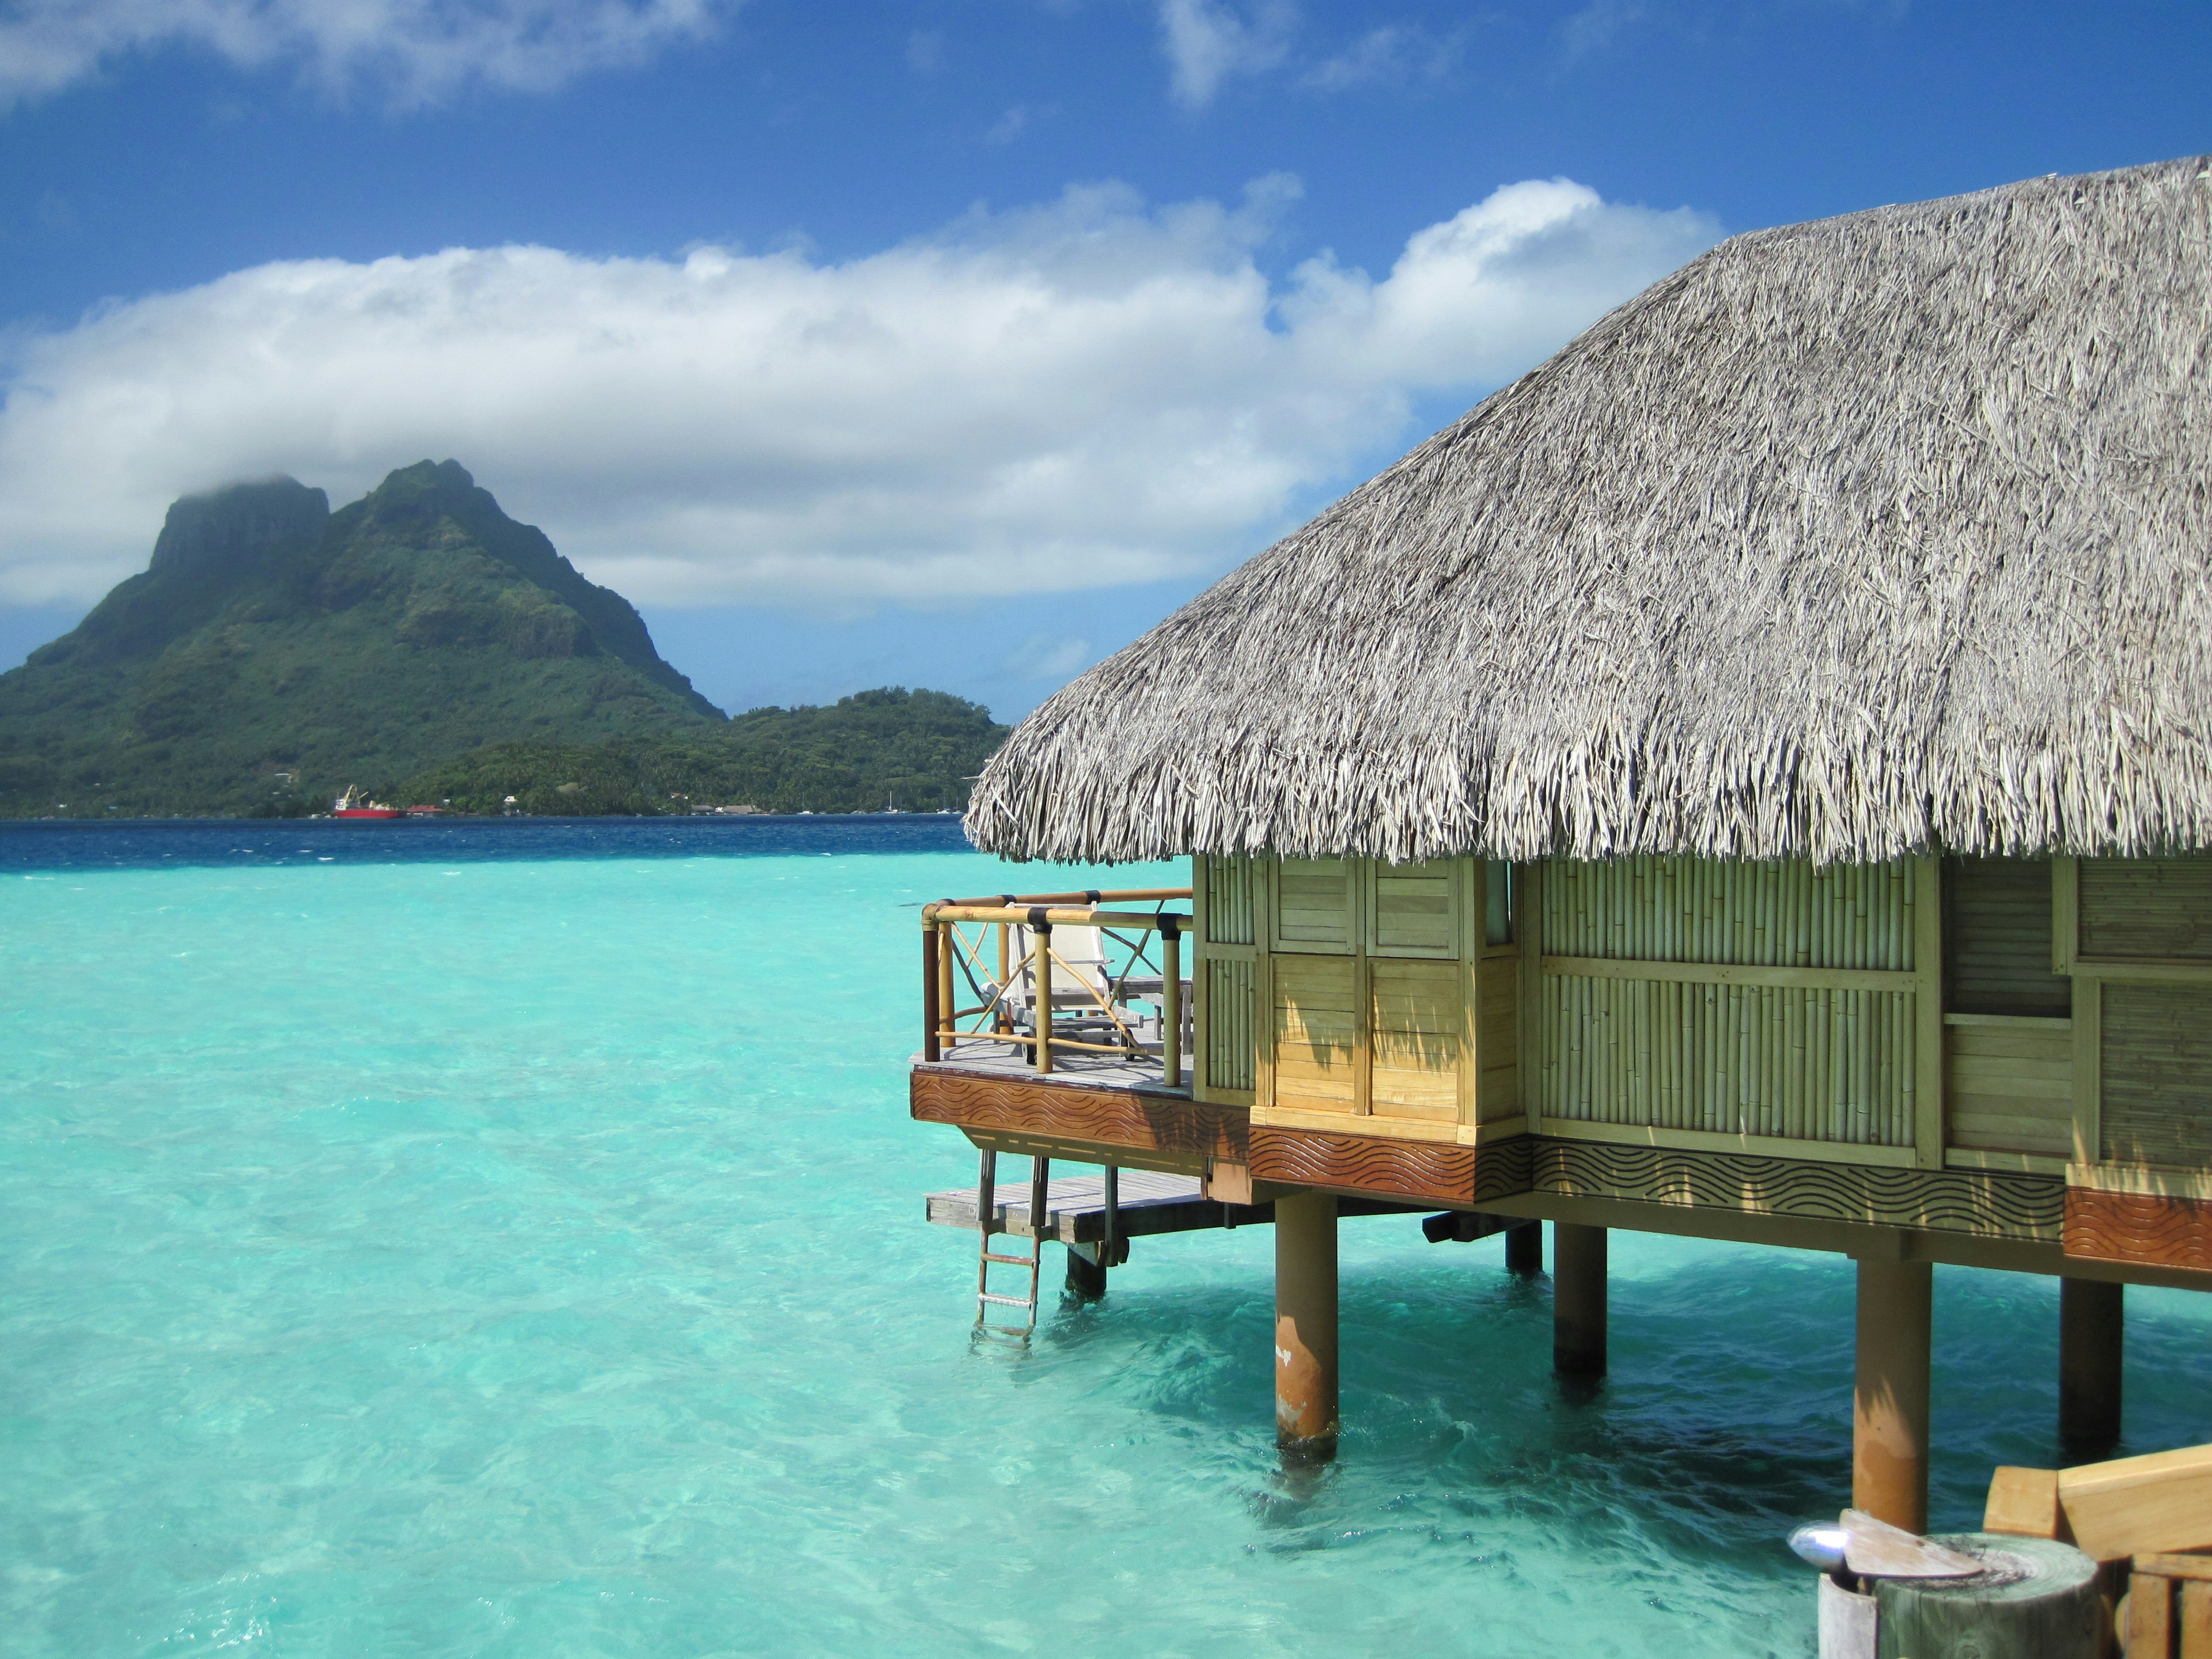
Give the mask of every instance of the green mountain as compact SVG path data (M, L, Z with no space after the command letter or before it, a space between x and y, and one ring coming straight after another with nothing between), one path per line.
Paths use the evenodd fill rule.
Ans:
M493 744L585 744L722 729L727 722L655 649L641 619L623 598L581 577L538 529L512 521L459 464L450 461L402 468L365 498L331 514L324 493L287 479L239 485L173 506L146 571L119 584L78 627L0 678L0 816L237 812L320 805L353 782L376 787Z
M1009 732L972 702L939 691L884 689L849 696L832 706L757 708L722 724L591 745L495 744L428 769L398 784L394 793L410 801L449 801L456 810L495 813L511 795L522 812L545 814L684 812L704 806L749 805L769 812L879 811L890 804L907 812L965 808L968 783Z

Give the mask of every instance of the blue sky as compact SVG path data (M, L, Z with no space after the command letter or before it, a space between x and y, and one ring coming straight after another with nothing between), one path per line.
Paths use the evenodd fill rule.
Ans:
M63 629L146 556L168 499L234 477L286 471L349 500L395 465L451 454L592 574L640 603L666 654L725 707L821 699L883 682L937 684L1016 714L1647 283L1728 233L1868 206L2211 149L2212 5L1850 3L1848 0L1584 0L1493 7L1279 0L960 0L911 4L706 0L0 0L0 665Z

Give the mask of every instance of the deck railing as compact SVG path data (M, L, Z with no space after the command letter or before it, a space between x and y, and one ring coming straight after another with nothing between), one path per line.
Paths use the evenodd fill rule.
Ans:
M967 1045L1008 1045L1026 1050L1036 1073L1051 1073L1058 1050L1118 1056L1139 1063L1157 1054L1167 1087L1182 1085L1182 1031L1187 1013L1181 942L1191 926L1191 915L1167 911L1168 903L1190 899L1190 888L988 896L939 901L922 908L925 1060L938 1062ZM1097 953L1081 958L1054 947L1055 931L1079 927L1097 930ZM1156 1000L1157 1018L1139 1014L1133 1004Z

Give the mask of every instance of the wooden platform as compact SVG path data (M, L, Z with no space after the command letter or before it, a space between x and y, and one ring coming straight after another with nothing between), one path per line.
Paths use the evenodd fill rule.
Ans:
M1161 1062L1156 1054L1135 1060L1117 1055L1055 1048L1053 1073L1040 1076L1030 1064L1026 1049L1009 1044L970 1042L949 1046L942 1060L932 1063L915 1054L910 1063L918 1071L964 1073L1058 1086L1136 1090L1188 1099L1194 1059L1185 1054L1182 1085L1170 1089L1164 1083Z
M1124 1168L1119 1176L1118 1233L1125 1238L1272 1224L1273 1204L1232 1205L1206 1198L1196 1177ZM1096 1243L1105 1237L1103 1175L1054 1178L1048 1182L1044 1237L1064 1243ZM1030 1187L1026 1173L995 1183L994 1209L998 1231L1017 1237L1033 1236L1028 1206ZM927 1219L932 1224L974 1231L977 1224L977 1188L928 1194L926 1200ZM1346 1197L1340 1200L1340 1215L1421 1214L1428 1207Z

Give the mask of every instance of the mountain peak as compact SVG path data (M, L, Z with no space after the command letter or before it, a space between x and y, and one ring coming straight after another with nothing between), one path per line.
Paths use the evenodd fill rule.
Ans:
M0 678L0 817L82 800L123 811L234 810L269 796L268 778L306 779L325 795L360 781L393 778L492 742L599 742L724 723L724 716L657 653L643 621L623 597L584 578L537 528L512 520L456 460L401 467L366 496L331 514L324 493L284 477L230 486L172 505L149 569L121 582L78 627Z
M181 498L170 506L153 552L149 571L160 574L212 574L242 568L274 548L309 544L319 535L330 514L326 493L281 475L273 478L229 484L208 493Z

